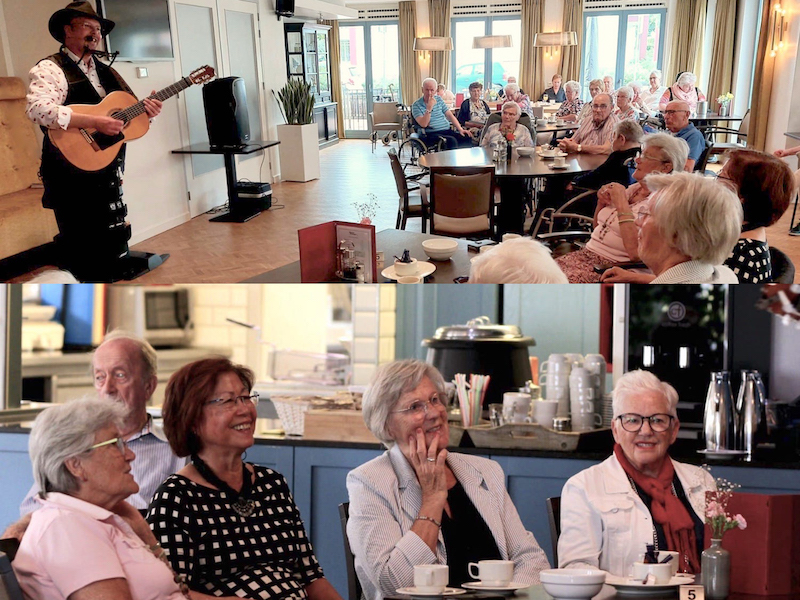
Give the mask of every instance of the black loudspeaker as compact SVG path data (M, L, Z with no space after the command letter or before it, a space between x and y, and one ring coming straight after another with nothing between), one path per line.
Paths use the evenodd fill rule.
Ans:
M294 13L295 7L295 0L276 0L276 12L278 15L291 17Z
M250 139L250 132L245 83L241 77L227 77L214 80L203 86L203 97L209 142L212 147L240 147L246 144Z

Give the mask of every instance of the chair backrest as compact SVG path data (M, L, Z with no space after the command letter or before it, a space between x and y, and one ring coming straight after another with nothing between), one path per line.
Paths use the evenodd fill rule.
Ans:
M769 246L769 251L771 260L772 272L772 277L771 281L775 283L783 283L790 284L794 283L795 274L796 270L794 265L790 258L783 252L773 246Z
M395 181L399 197L403 201L407 199L409 190L403 169L398 156L394 148L390 148L387 153L389 155L390 163Z
M558 539L560 535L560 497L552 497L546 499L547 512L549 521L551 541L553 556L553 564L554 568L558 568L558 557L557 553Z
M362 593L362 589L355 570L354 561L354 556L350 547L346 529L349 516L349 502L339 504L339 511L343 540L346 564L348 587L348 600L360 600Z
M393 102L373 102L373 121L375 124L382 123L397 123L399 127L401 122L398 110L397 103Z
M588 189L577 195L557 208L550 207L543 209L532 231L531 235L535 237L540 233L552 233L557 222L565 224L567 232L577 227L581 231L592 232L593 227L594 209L591 215L580 212L582 208L588 212L589 207L597 203L596 197L597 191Z
M481 232L491 229L493 222L493 203L492 199L494 178L494 165L484 167L431 167L430 189L431 232L468 233Z
M485 134L489 126L495 123L500 123L502 119L502 115L498 111L490 114L485 123L480 135L479 144L483 139ZM536 140L531 118L527 113L523 112L519 118L518 122L528 128L534 141Z
M11 566L11 561L5 553L0 552L0 600L24 600L22 592L16 577Z
M705 148L702 152L696 163L695 163L693 171L702 173L705 171L711 151L713 147L713 143L710 139L705 139Z
M740 124L739 131L739 137L736 138L739 143L747 143L746 137L747 138L749 132L750 114L750 109L748 109L745 114Z

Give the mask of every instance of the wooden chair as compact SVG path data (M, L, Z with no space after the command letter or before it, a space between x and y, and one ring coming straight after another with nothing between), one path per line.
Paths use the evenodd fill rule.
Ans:
M388 152L391 166L397 189L399 202L396 225L396 229L405 230L407 219L411 217L420 217L422 220L421 231L426 234L429 215L427 203L420 193L420 187L418 183L413 184L409 183L396 151L392 148Z
M553 564L554 568L558 568L558 555L557 551L558 543L558 539L560 535L560 497L552 497L546 499L546 505L550 529L551 542L553 555Z
M11 566L11 562L8 556L4 553L0 551L0 599L5 600L24 600L22 592L14 572Z
M435 167L431 169L430 192L428 200L430 221L430 233L458 237L468 235L492 235L494 231L494 165L484 167ZM422 187L423 205L426 201L427 189Z
M377 140L379 136L379 132L388 132L383 138L384 144L388 145L391 139L401 143L402 120L398 112L398 105L394 102L373 102L373 112L368 113L368 121L371 132L370 137L372 144L372 151L375 151Z
M350 547L346 529L349 516L349 502L339 504L339 513L342 532L347 574L348 590L348 600L361 600L362 589L355 570L354 561L354 556Z

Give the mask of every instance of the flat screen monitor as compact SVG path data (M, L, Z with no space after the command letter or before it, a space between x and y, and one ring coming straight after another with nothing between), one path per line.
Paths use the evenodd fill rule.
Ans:
M170 27L168 0L99 0L101 15L115 22L115 28L106 38L108 52L119 52L118 60L143 61L174 60L174 55Z

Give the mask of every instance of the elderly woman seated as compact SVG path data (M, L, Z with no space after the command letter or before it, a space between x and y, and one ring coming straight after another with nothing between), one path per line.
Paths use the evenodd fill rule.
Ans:
M127 412L122 404L96 398L84 398L48 408L35 419L29 443L34 478L40 490L41 508L34 513L12 565L26 598L41 600L80 600L102 598L141 600L156 598L172 600L201 597L182 592L170 567L161 560L163 553L141 513L124 500L140 490L129 470L135 456L120 436Z
M522 111L530 115L531 113L530 107L531 103L529 96L523 93L519 86L515 83L508 83L504 89L506 99L517 103Z
M697 102L706 100L705 95L696 87L697 78L695 74L691 72L683 72L678 75L675 83L664 91L659 102L659 110L663 112L669 103L676 100L688 102L689 109L693 114L696 110Z
M469 85L469 97L462 102L457 117L460 123L469 131L476 143L480 136L481 131L488 117L491 113L489 106L481 97L483 87L480 82L474 82Z
M399 588L413 586L415 564L448 564L451 587L471 580L467 568L468 563L484 559L500 559L514 562L513 581L528 584L538 583L540 570L548 568L548 561L531 533L526 530L505 488L503 471L497 463L479 456L453 453L446 451L449 435L444 382L441 375L433 366L418 360L402 360L379 367L363 398L363 417L371 432L390 450L350 472L346 480L350 502L347 534L355 559L355 567L367 600L376 600L395 594Z
M558 542L559 567L578 568L590 567L599 568L617 576L628 576L633 562L639 560L647 544L655 544L656 549L679 552L679 572L699 573L704 539L704 522L705 492L714 489L713 477L701 468L676 462L668 456L668 448L676 440L680 426L676 411L678 396L674 388L647 371L635 370L620 377L613 392L613 415L612 432L616 443L610 458L571 477L564 486L561 497L561 532Z
M635 160L636 168L632 177L638 182L626 189L618 183L612 183L602 187L598 192L598 200L594 218L594 228L591 238L584 249L561 256L556 261L571 283L592 283L600 281L600 276L593 268L598 265L638 260L638 229L635 216L643 209L650 194L647 176L654 173L669 173L682 171L688 154L688 145L682 140L661 132L644 137L641 153Z
M566 83L564 87L566 99L555 114L556 117L568 122L576 122L584 104L580 98L581 86L577 81L571 80Z
M568 283L567 278L552 258L550 250L539 242L527 237L508 239L495 247L490 247L472 260L470 268L469 283Z
M525 146L530 147L534 145L532 139L530 131L527 127L517 122L522 114L519 105L512 101L507 101L502 105L501 122L490 125L486 129L480 144L482 146L490 147L496 143L505 143L511 140L515 146Z
M254 372L221 356L189 363L174 373L167 384L163 409L165 433L172 449L179 456L191 455L191 463L163 483L155 493L148 516L151 527L165 549L176 572L184 576L189 587L214 597L241 597L251 599L342 600L325 577L308 540L303 523L284 477L271 469L245 462L242 455L253 445L259 395L252 391Z
M642 207L637 217L639 224L638 255L655 276L649 283L696 283L739 283L736 274L721 263L730 255L741 233L743 214L741 202L731 190L700 174L677 173L670 176L652 174L645 181L653 193L646 206ZM650 276L632 273L614 266L602 275L601 281L646 283Z
M614 112L620 120L629 119L634 120L638 120L640 112L637 107L633 104L634 96L634 92L632 86L621 86L616 92L616 107Z
M649 87L643 88L640 97L639 108L649 115L659 110L659 105L661 98L667 89L661 85L662 73L660 70L652 70L649 75Z

